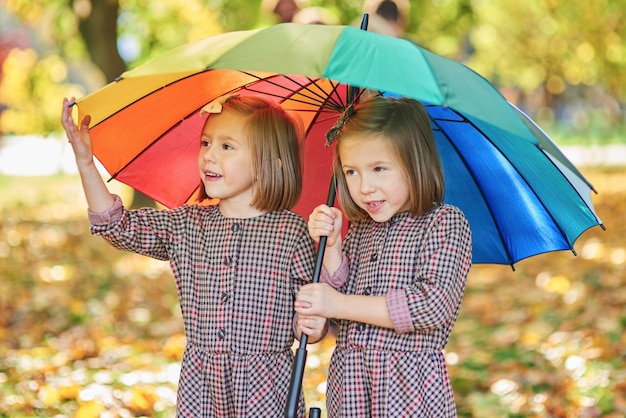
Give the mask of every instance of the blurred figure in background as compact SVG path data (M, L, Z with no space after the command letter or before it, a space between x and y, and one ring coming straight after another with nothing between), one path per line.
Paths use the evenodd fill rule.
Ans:
M322 7L307 7L297 12L293 18L293 23L312 24L333 25L337 25L341 24L340 20L333 12L326 8Z
M408 0L366 0L363 7L365 13L369 13L369 20L368 31L379 33L395 37L404 38L406 30L408 26L410 14L410 4ZM360 26L361 19L359 19L356 26Z
M261 11L265 18L267 24L272 24L292 22L295 15L299 10L305 6L304 2L301 0L263 0L261 4Z

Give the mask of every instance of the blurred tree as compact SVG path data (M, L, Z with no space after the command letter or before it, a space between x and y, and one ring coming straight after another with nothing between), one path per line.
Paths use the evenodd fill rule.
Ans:
M59 131L58 114L59 98L73 95L79 97L90 92L115 79L128 67L134 66L183 43L222 32L223 28L219 21L219 13L204 4L203 0L169 0L165 2L147 2L139 0L12 0L3 2L2 13L13 17L17 22L13 31L23 33L22 39L2 47L3 69L0 84L0 132L17 135L30 134L46 135Z
M111 82L126 69L126 64L120 55L117 46L118 28L118 18L120 5L118 0L72 0L72 6L78 20L78 27L91 59L103 72L107 82Z
M137 0L34 0L13 0L8 4L7 11L12 13L33 33L30 48L14 48L8 53L0 86L1 105L4 109L0 116L0 132L15 134L46 134L59 131L59 114L58 103L63 96L81 96L113 80L124 72L128 66L133 66L183 43L222 32L217 13L213 9L205 7L201 0L171 0L167 2L150 3ZM91 82L85 82L85 60L86 56L104 75ZM132 207L155 205L153 201L140 193L135 193ZM71 79L92 88L80 89Z
M421 2L414 4L409 32L413 34L415 40L437 53L462 61L498 86L515 94L509 98L517 101L536 117L548 121L560 118L580 129L593 124L615 129L623 125L623 108L626 97L626 80L623 76L626 65L626 24L622 11L626 9L626 0L563 1L559 0L536 0L524 2L497 2L461 0L453 2L445 1ZM597 120L591 123L595 114Z
M536 110L551 118L562 118L579 128L594 123L614 128L623 124L623 107L626 94L626 80L623 75L626 64L626 22L623 18L626 0L599 0L566 2L561 0L533 0L526 2L494 2L470 0L412 2L406 37L435 52L465 63L498 86L516 94L511 98L522 100L528 111ZM90 92L116 77L127 67L133 67L182 43L224 31L251 29L259 25L261 0L171 0L156 2L131 0L3 0L4 12L14 14L29 28L36 59L5 64L0 109L4 109L0 122L0 130L10 134L36 133L45 134L58 128L56 108L49 114L45 104L57 98L60 85L73 94ZM365 0L303 0L303 6L321 6L331 10L344 24L360 20ZM94 77L84 57L97 65L104 76ZM3 54L9 62L23 56L5 48ZM7 73L7 69L18 72L32 70L28 75ZM33 109L46 108L35 116ZM24 92L4 94L10 89ZM43 118L49 122L38 121L34 118ZM574 110L573 102L582 110ZM53 55L61 59L46 58Z

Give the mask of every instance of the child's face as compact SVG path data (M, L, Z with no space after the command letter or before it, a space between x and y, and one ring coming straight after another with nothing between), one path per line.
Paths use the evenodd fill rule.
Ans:
M338 150L342 164L342 170L345 176L350 194L355 203L369 214L372 219L377 222L386 222L395 214L409 209L409 187L401 165L388 142L378 136L360 136L358 137L343 137L339 143Z
M249 207L252 200L254 189L254 175L252 165L252 150L244 129L246 117L227 111L223 113L210 115L202 133L198 164L201 179L208 197L220 199L220 206L223 210L229 207L244 209Z

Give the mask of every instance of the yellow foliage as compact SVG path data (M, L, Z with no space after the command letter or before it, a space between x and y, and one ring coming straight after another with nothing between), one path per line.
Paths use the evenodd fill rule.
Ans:
M163 347L163 353L167 358L171 359L182 360L184 350L186 343L186 337L182 334L175 334L167 339Z
M67 76L68 72L67 66L61 58L55 55L44 57L39 57L36 51L30 48L24 49L12 48L3 64L2 72L3 76L0 85L0 96L2 105L6 107L0 114L0 133L21 135L28 134L47 134L60 131L60 121L59 117L60 101L63 96L81 96L84 92L79 86L63 83Z
M130 392L130 396L127 402L127 405L129 409L137 414L150 416L154 410L154 406L159 397L155 392L155 387L141 386L132 388Z
M91 401L86 403L79 406L73 418L99 418L101 413L105 410L104 406L101 402L95 401Z
M569 280L566 276L562 275L558 275L556 276L552 276L546 286L545 285L545 290L549 292L556 293L562 295L568 292L571 284Z
M38 398L45 406L49 407L58 405L61 400L61 396L57 389L57 388L46 385L40 388L38 394Z
M81 388L81 386L77 384L68 384L66 385L62 385L56 388L61 399L70 400L78 398Z

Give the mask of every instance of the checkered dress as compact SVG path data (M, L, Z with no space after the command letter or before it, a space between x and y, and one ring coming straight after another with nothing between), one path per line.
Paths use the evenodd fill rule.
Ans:
M185 206L172 210L143 209L130 211L123 208L117 196L116 203L108 212L90 214L92 234L101 235L116 248L170 261L177 286L187 340L183 358L178 391L177 417L283 417L293 360L292 346L294 339L292 323L294 316L293 304L299 287L311 278L315 260L315 250L304 219L290 211L272 212L250 219L233 219L222 216L218 207ZM304 416L304 402L301 394L298 416Z
M385 295L395 329L388 329L366 324L340 320L336 349L332 356L328 381L327 404L329 418L376 417L456 417L454 398L442 351L445 347L458 314L471 261L471 233L465 217L457 208L444 204L419 218L411 218L407 212L398 214L384 224L370 220L354 222L350 227L344 243L344 264L331 280L344 294Z

